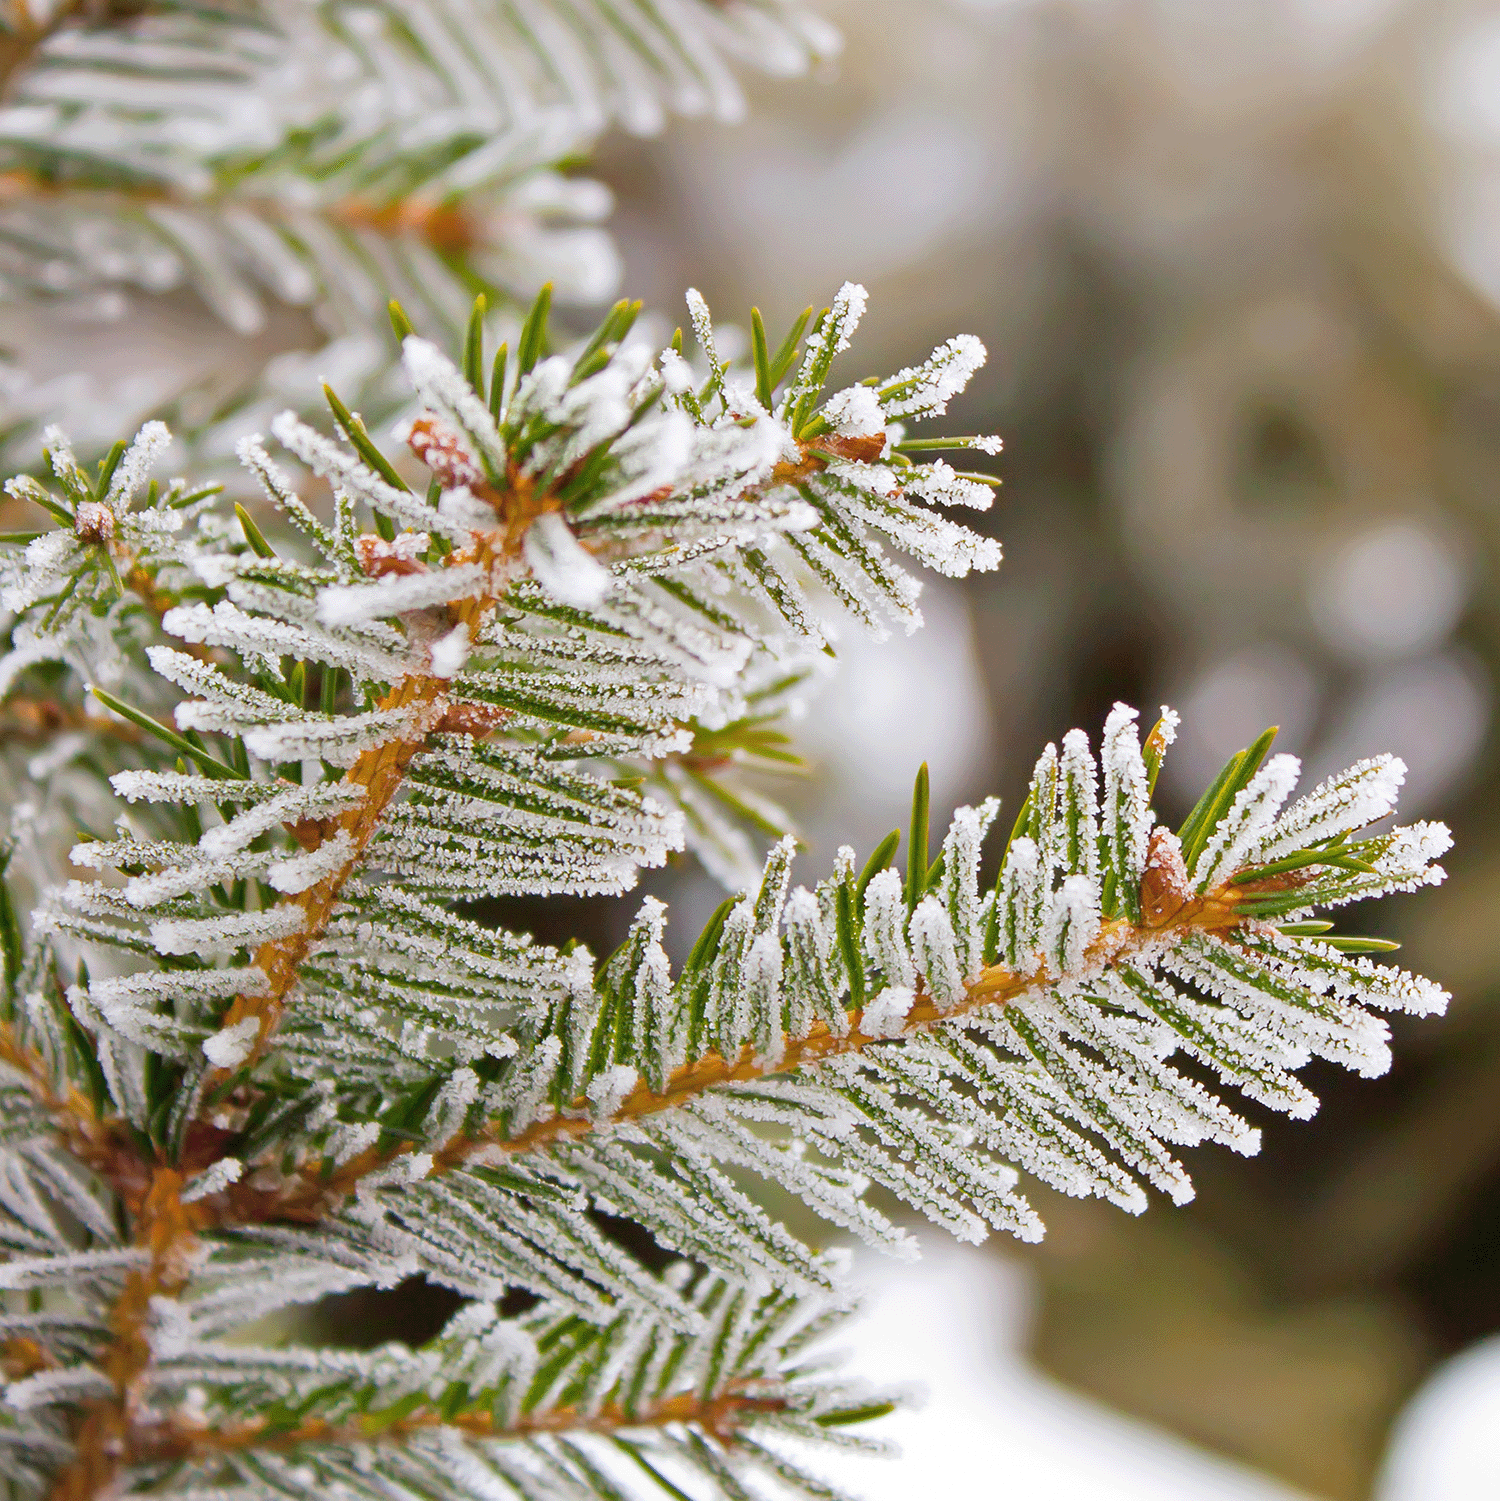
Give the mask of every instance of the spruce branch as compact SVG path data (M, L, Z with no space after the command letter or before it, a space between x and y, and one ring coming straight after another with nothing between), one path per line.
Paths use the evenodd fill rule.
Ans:
M210 214L230 209L250 215L281 233L295 233L298 221L304 214L271 193L246 192L239 183L226 183L216 194L188 194L171 182L142 182L93 187L65 184L23 169L0 172L0 204L40 208L65 205L104 217L127 218L155 208ZM318 205L318 215L338 230L367 231L385 241L412 238L441 256L463 256L489 243L492 231L483 212L462 202L446 202L418 189L381 196L359 191L327 197Z
M400 1444L421 1433L445 1427L481 1440L514 1441L544 1435L612 1435L633 1430L679 1426L698 1430L725 1446L733 1444L743 1423L754 1416L786 1412L786 1396L758 1394L767 1383L755 1379L731 1383L723 1390L707 1397L694 1393L679 1393L628 1412L613 1402L589 1412L567 1405L521 1415L509 1423L498 1423L491 1412L449 1413L422 1409L394 1419L339 1427L317 1418L291 1428L270 1429L264 1421L215 1429L179 1421L131 1434L132 1458L140 1462L181 1461L236 1450L266 1449L290 1453L314 1446L348 1446L373 1443Z
M589 1117L587 1099L576 1098L569 1113L533 1122L515 1137L488 1135L453 1138L434 1154L434 1171L443 1171L495 1146L506 1153L536 1150L553 1140L672 1109L713 1088L797 1071L839 1055L890 1046L941 1023L957 1021L979 1008L999 1007L1046 995L1054 986L1129 965L1142 951L1197 932L1229 937L1239 930L1261 931L1256 919L1246 915L1244 905L1260 896L1280 898L1297 889L1297 881L1273 878L1241 884L1232 880L1201 897L1174 885L1169 874L1142 890L1148 916L1137 924L1123 918L1107 919L1075 965L1064 968L1045 952L1035 952L1022 973L1004 964L987 965L964 988L963 998L945 1005L937 1002L920 979L897 1032L864 1033L864 1008L851 1008L839 1028L818 1021L804 1036L785 1035L770 1059L748 1041L731 1060L712 1050L679 1066L659 1093L642 1082L627 1094L613 1117L601 1121ZM352 1189L351 1163L333 1180Z
M1165 830L1158 828L1136 897L1130 904L1141 916L1108 918L1070 964L1041 949L1029 954L1024 964L989 963L964 983L962 997L938 1003L920 977L896 1030L863 1031L864 1008L849 1008L835 1026L818 1020L802 1034L787 1033L770 1053L748 1041L728 1060L714 1048L679 1064L660 1090L638 1081L610 1114L601 1116L583 1093L561 1110L535 1119L513 1135L497 1122L431 1145L399 1140L358 1153L330 1172L319 1158L272 1191L242 1181L212 1199L217 1224L230 1225L282 1220L312 1224L337 1211L363 1181L422 1151L428 1164L422 1176L434 1179L467 1163L547 1150L551 1145L680 1108L715 1090L812 1068L834 1057L899 1048L910 1038L990 1009L1045 1001L1059 985L1089 987L1199 933L1232 943L1238 934L1254 939L1278 931L1254 913L1258 903L1303 905L1299 892L1348 860L1326 850L1311 850L1295 869L1262 874L1251 865L1203 894L1191 890ZM1378 952L1376 941L1351 941L1351 952ZM1373 872L1363 860L1351 868Z
M758 329L753 387L722 362L702 299L689 299L699 358L631 343L635 304L619 304L590 341L547 355L546 296L486 379L478 308L460 370L408 333L404 360L423 407L400 433L431 478L423 497L333 396L337 442L286 413L272 431L334 494L333 522L320 520L257 439L241 455L312 563L182 487L132 508L157 436L120 451L92 480L55 444L57 495L26 490L61 522L4 565L15 625L0 675L115 650L132 692L100 696L143 733L109 786L132 807L114 838L75 845L73 864L109 874L49 891L6 974L41 973L55 947L101 946L123 957L5 1018L28 1057L5 1058L29 1153L89 1168L87 1189L52 1175L34 1197L70 1196L67 1221L0 1227L26 1254L0 1268L0 1286L87 1289L77 1347L35 1321L6 1349L22 1410L38 1409L48 1489L71 1500L115 1489L304 1490L368 1472L422 1495L468 1489L480 1463L526 1494L517 1456L535 1457L564 1496L614 1494L587 1445L610 1444L664 1486L679 1462L734 1495L744 1465L808 1487L759 1434L819 1435L881 1407L823 1389L801 1396L772 1324L834 1292L835 1270L769 1217L730 1172L755 1175L800 1197L827 1221L893 1251L910 1241L863 1193L875 1182L956 1235L1041 1234L1017 1172L1139 1211L1148 1185L1180 1201L1192 1187L1172 1149L1211 1140L1253 1152L1257 1132L1174 1058L1180 1053L1251 1099L1301 1116L1314 1102L1294 1073L1314 1053L1374 1074L1388 1056L1377 1009L1439 1010L1438 988L1364 957L1390 946L1334 936L1313 911L1440 880L1441 827L1386 828L1403 772L1390 757L1361 763L1286 807L1298 770L1265 736L1232 759L1176 833L1160 825L1150 799L1176 716L1140 738L1133 709L1115 706L1097 753L1080 731L1043 753L992 885L979 877L995 803L958 811L934 856L925 773L918 778L902 873L895 833L858 870L851 850L813 891L793 887L790 837L716 914L675 976L661 944L667 912L648 898L623 946L603 962L472 922L455 905L480 894L619 891L706 829L701 783L748 756L791 757L771 717L824 646L830 601L871 626L915 618L916 587L887 548L954 575L996 565L999 550L936 509L989 504L989 488L905 441L905 422L940 413L984 358L976 340L952 339L919 366L826 396L822 387L864 304L848 286L774 354ZM470 1303L433 1345L364 1355L227 1347L225 1334L313 1295L417 1273L456 1288ZM94 534L112 528L152 570L160 634L200 653L130 636ZM597 1213L634 1219L680 1262L658 1277L602 1232ZM507 1286L541 1299L531 1324L494 1319ZM73 1089L89 1107L87 1143L67 1117ZM172 728L136 705L175 696Z
M237 1028L252 1017L261 1025L245 1064L253 1065L268 1045L304 958L325 929L345 884L359 867L388 807L401 791L406 769L435 733L456 730L473 733L473 713L450 702L450 678L430 673L411 673L375 703L377 712L406 712L414 732L363 753L344 779L365 794L356 806L334 818L300 824L299 840L310 852L343 837L347 854L334 870L305 891L281 900L300 909L304 920L295 935L267 943L256 954L255 967L266 976L267 986L256 994L238 996L222 1018L221 1029ZM475 498L493 507L501 525L442 557L439 567L473 569L508 586L529 572L525 556L526 538L540 518L563 512L561 494L578 475L577 465L557 474L555 486L538 491L529 476L514 466L501 487L473 476L468 487ZM459 648L466 655L504 595L482 591L448 604L445 641L462 632ZM746 505L822 471L837 458L800 447L797 459L778 461L767 479L741 492ZM432 454L432 424L414 429L411 442L419 453ZM210 1074L204 1092L210 1097L242 1064ZM858 439L842 445L844 456L870 451L871 439ZM486 734L495 728L493 721L479 726Z

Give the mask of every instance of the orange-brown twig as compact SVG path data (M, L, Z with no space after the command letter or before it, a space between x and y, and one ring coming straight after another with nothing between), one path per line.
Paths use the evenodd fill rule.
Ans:
M402 1441L414 1434L438 1427L454 1428L476 1439L516 1439L556 1433L607 1433L681 1425L698 1427L726 1446L732 1444L745 1416L786 1410L785 1398L756 1392L757 1382L742 1380L712 1398L685 1392L627 1411L610 1402L589 1413L568 1405L523 1415L501 1426L488 1412L478 1411L447 1416L425 1409L390 1421L377 1413L364 1420L341 1425L314 1418L290 1428L270 1429L261 1421L214 1428L177 1421L140 1429L131 1440L131 1457L151 1461L178 1461L200 1456L256 1449L289 1452L310 1445L362 1444Z
M1118 964L1146 949L1191 932L1225 933L1256 925L1237 911L1237 904L1308 878L1303 871L1248 885L1223 885L1200 897L1159 883L1152 868L1143 887L1143 921L1137 926L1119 918L1105 922L1084 960L1088 968ZM659 1092L640 1082L624 1099L612 1120L637 1119L675 1108L718 1086L792 1071L840 1054L882 1045L886 1040L861 1031L862 1010L848 1012L848 1029L840 1034L819 1021L803 1037L785 1037L780 1056L774 1063L747 1046L731 1061L712 1049L678 1068ZM327 1175L321 1158L275 1188L264 1188L248 1177L206 1200L225 1224L283 1220L312 1223L328 1215L366 1178L416 1150L410 1143L399 1143L359 1153ZM536 1121L509 1138L497 1128L454 1136L433 1154L432 1174L441 1174L474 1159L544 1150L550 1143L582 1137L596 1128L584 1099L578 1099L569 1111ZM900 1035L909 1035L988 1006L1012 1003L1057 981L1058 975L1044 962L1027 975L999 964L988 967L968 987L964 1000L944 1010L920 987Z

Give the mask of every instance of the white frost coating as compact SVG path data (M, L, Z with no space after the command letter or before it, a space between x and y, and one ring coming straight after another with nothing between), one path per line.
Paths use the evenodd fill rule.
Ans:
M1154 815L1150 806L1147 774L1137 730L1137 711L1122 703L1116 703L1106 721L1101 750L1104 778L1102 832L1121 890L1137 891L1145 865Z
M89 1365L81 1365L46 1371L7 1384L4 1399L5 1406L18 1413L56 1404L81 1404L89 1400L104 1397L113 1391L113 1383L100 1371Z
M548 1085L562 1055L563 1044L561 1038L553 1034L543 1039L530 1053L525 1066L516 1068L507 1080L507 1102L512 1110L512 1129L523 1129L534 1121L543 1107Z
M992 488L977 481L961 476L944 460L939 459L917 467L902 477L902 487L905 493L918 495L926 500L947 505L959 505L981 511L989 510L994 502Z
M922 365L904 368L880 389L880 399L888 419L920 419L944 414L951 399L965 388L972 377L986 362L987 352L982 342L972 335L960 335L942 343Z
M379 1140L382 1129L377 1120L357 1123L345 1123L337 1127L329 1139L328 1148L336 1164L341 1165L375 1145Z
M842 285L829 310L814 335L809 336L797 375L787 388L777 409L777 414L784 417L794 412L804 400L814 398L821 389L831 364L838 354L847 349L866 308L868 297L865 287L847 282Z
M124 899L135 909L146 910L170 898L205 889L219 882L260 874L274 857L273 852L245 851L219 861L192 857L197 853L194 847L169 845L151 850L154 859L174 860L186 856L181 864L167 863L143 875L129 877L123 888ZM124 861L111 844L97 843L76 848L69 854L74 863L98 870Z
M622 434L629 424L639 394L638 382L649 366L649 355L642 345L622 349L604 368L563 392L545 414L560 430L534 446L521 468L526 475L569 468L601 444ZM661 417L645 416L642 420L653 426ZM688 420L679 413L671 415L683 421Z
M783 949L779 936L773 931L759 933L751 943L744 959L741 984L747 1031L763 1057L772 1062L779 1062L784 1052L784 1035L781 1023L781 989L783 969Z
M886 418L876 393L869 386L855 385L840 391L829 398L822 410L822 414L839 436L854 437L871 436L884 433Z
M833 352L834 356L847 350L868 305L868 292L861 283L844 282L833 302L829 320L829 331L834 337Z
M1228 877L1241 867L1249 851L1258 844L1272 826L1277 813L1295 786L1300 772L1300 761L1294 756L1284 754L1272 757L1237 795L1230 809L1220 822L1195 863L1192 873L1198 891L1205 891L1217 881Z
M427 533L401 532L388 541L376 535L365 534L356 540L355 550L363 566L372 573L393 567L405 572L418 571L425 566L424 560L432 540Z
M1293 940L1277 934L1265 934L1257 942L1257 951L1271 953L1270 968L1315 992L1350 997L1362 1004L1419 1016L1441 1015L1452 997L1435 982L1392 966L1378 965L1366 956L1345 955L1317 940Z
M938 892L949 916L955 936L957 958L963 979L974 979L983 967L984 927L979 889L979 867L982 841L999 808L998 799L986 799L978 810L967 806L955 810L943 847L943 873Z
M636 1086L639 1080L637 1069L625 1064L616 1064L600 1072L589 1084L586 1093L592 1107L592 1117L597 1121L606 1121L613 1118L626 1098Z
M1041 947L1062 975L1076 975L1083 967L1088 948L1098 934L1101 920L1098 885L1089 876L1075 874L1067 877L1052 897L1041 936Z
M221 858L245 848L263 834L285 823L353 806L364 800L364 789L344 781L310 787L288 786L271 798L237 815L229 822L210 829L203 834L198 845L200 852L213 858Z
M236 444L235 453L240 462L257 480L267 497L305 534L313 539L325 556L332 560L338 560L339 551L335 537L312 513L302 501L286 474L275 464L265 449L263 436L258 433L243 438Z
M634 926L635 930L644 930L644 941L639 962L632 975L635 994L635 1036L641 1040L643 1049L654 1036L659 1052L662 1077L685 1060L685 1043L671 1038L670 1017L672 981L670 963L663 944L666 921L666 905L654 897L647 897L643 901Z
M265 942L288 937L302 930L306 915L299 906L285 903L259 912L241 913L232 912L209 919L162 919L152 923L150 929L151 941L157 952L166 955L196 954L202 957L224 957L243 947L253 947Z
M179 727L213 728L236 732L242 725L259 721L277 721L304 717L305 710L253 685L237 681L216 665L163 645L152 645L147 648L147 656L152 668L158 675L187 692L201 695L209 704L194 706L193 712L206 721L216 712L217 722L200 724L187 718L184 706L179 704L175 717Z
M200 804L222 798L224 791L223 780L189 773L144 771L132 769L113 774L109 780L115 793L128 802ZM284 785L276 782L236 784L235 799L246 802L280 795Z
M364 752L411 734L415 722L413 709L372 710L364 714L327 719L306 719L290 723L265 726L244 731L244 742L251 755L271 765L317 759L345 769L353 765Z
M338 626L398 615L481 595L489 584L489 571L477 564L460 564L417 573L391 574L373 583L329 586L318 592L317 617L324 625Z
M433 676L450 680L461 670L470 653L471 643L469 627L461 622L431 644L429 649L430 669Z
M1043 876L1038 846L1031 837L1021 836L1014 840L1007 854L1001 877L1001 943L1007 962L1019 975L1033 974L1040 962L1038 944L1041 936Z
M1060 852L1065 868L1098 878L1097 770L1087 735L1076 728L1064 736L1058 768L1058 781L1062 839Z
M43 448L54 473L58 478L84 488L88 488L88 480L77 461L71 445L71 440L61 427L55 424L48 424L43 431Z
M575 537L560 513L547 511L527 529L523 543L524 556L533 574L544 590L562 603L584 610L597 609L609 592L611 580L609 571L592 556Z
M1388 848L1375 862L1377 870L1387 883L1399 882L1388 889L1412 891L1424 885L1440 885L1447 875L1443 868L1432 864L1452 847L1452 836L1445 824L1426 821L1420 821L1412 825L1395 830Z
M824 473L823 498L854 521L888 535L900 548L925 565L950 577L964 577L970 570L989 571L999 566L1003 549L995 539L983 537L921 505L913 504L898 493L900 482L896 472L884 466L855 463L834 464ZM900 571L890 567L892 580L904 578Z
M234 969L147 971L128 976L99 978L91 981L87 990L88 999L108 1015L110 1008L188 999L205 999L240 994L255 996L264 993L267 983L265 974L256 967Z
M453 1072L438 1091L428 1115L425 1128L428 1139L435 1142L445 1142L462 1128L467 1112L479 1094L481 1082L474 1070L468 1067L461 1067Z
M477 450L471 457L487 461L494 473L503 474L507 463L507 453L502 437L485 403L480 400L461 373L434 344L414 336L407 336L402 345L402 363L417 393L425 403L453 423Z
M84 501L77 506L74 516L74 528L79 537L89 540L107 542L113 538L115 530L115 515L108 505L94 501Z
M337 872L355 856L355 843L347 830L340 829L316 848L276 862L269 867L267 878L276 890L289 894L301 893Z
M918 975L924 978L936 1004L944 1010L964 1000L965 992L953 926L948 913L935 895L927 895L912 914L909 928L912 952Z
M625 433L611 446L611 453L619 466L622 483L587 509L590 517L601 511L616 512L642 499L682 482L686 475L691 484L699 432L684 412L672 411L642 420ZM752 466L762 462L751 443L742 446Z
M717 382L720 378L720 368L721 364L713 334L711 315L705 299L695 287L686 290L685 299L696 338L710 368L710 381Z
M198 1031L160 1009L164 1003L188 1001L198 1006L236 994L263 994L267 981L262 970L245 969L154 972L92 981L87 990L87 1001L115 1032L132 1042L155 1052L178 1053L198 1035Z
M337 490L343 490L399 524L415 531L432 530L445 535L458 545L469 541L469 528L453 524L409 492L395 488L366 467L363 461L302 422L290 409L277 415L270 424L274 437Z
M889 983L909 990L915 985L916 974L905 936L907 913L901 875L896 869L888 867L874 876L867 885L865 895L864 947L869 958L884 971Z
M487 502L475 496L467 486L462 486L443 491L439 501L438 514L454 527L469 533L494 530L497 519L494 507Z
M826 472L832 477L855 489L880 498L891 499L898 495L899 483L895 470L888 466L863 462L833 464ZM887 530L891 522L900 518L903 513L893 509L885 519L884 525ZM917 520L921 513L908 513L911 520ZM872 515L883 514L875 511Z
M0 1289L21 1291L70 1284L88 1283L149 1263L150 1252L143 1248L123 1248L13 1258L0 1264Z
M694 382L692 370L686 360L674 349L666 348L661 351L658 358L666 392L673 396L679 396L693 388Z
M1407 771L1404 763L1395 756L1385 755L1360 761L1344 771L1323 781L1314 791L1299 800L1279 818L1253 851L1257 861L1268 861L1343 833L1352 833L1393 812Z
M236 1157L225 1157L216 1161L191 1181L181 1196L181 1202L190 1203L207 1196L220 1192L240 1179L244 1171L244 1163ZM210 1042L216 1042L225 1037L227 1033L222 1032L203 1044L206 1053Z
M407 656L384 650L348 631L338 633L313 631L306 626L250 614L229 600L221 600L210 610L205 603L174 607L162 617L163 630L189 642L226 646L242 655L252 668L260 662L275 672L282 657L288 655L345 667L360 678L388 682L397 681L411 669Z
M171 433L161 421L150 421L143 425L116 468L104 503L116 513L128 510L136 493L145 482L156 462L172 442Z

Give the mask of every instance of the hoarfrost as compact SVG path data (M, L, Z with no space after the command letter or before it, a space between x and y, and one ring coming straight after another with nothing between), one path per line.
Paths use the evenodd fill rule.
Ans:
M352 860L356 853L355 842L347 830L340 829L315 848L273 863L268 869L267 878L276 890L289 894L301 893L332 875Z
M856 385L843 390L828 399L821 413L838 435L849 437L861 437L884 433L886 418L877 395L868 386Z
M524 554L533 574L544 589L561 602L583 610L596 609L610 592L610 572L583 547L559 513L547 511L527 529L523 543Z
M867 1037L899 1037L905 1029L905 1019L916 1002L916 993L908 985L888 985L868 1005L859 1020L859 1029Z

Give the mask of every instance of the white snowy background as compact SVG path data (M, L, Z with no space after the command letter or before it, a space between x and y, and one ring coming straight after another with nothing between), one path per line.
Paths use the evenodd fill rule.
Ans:
M956 1496L1031 1501L1311 1501L1300 1492L1150 1425L1128 1418L1047 1378L1025 1354L1035 1291L1023 1259L943 1242L928 1234L923 1262L911 1266L859 1258L855 1274L867 1297L865 1313L846 1341L852 1368L879 1382L896 1372L922 1388L926 1400L871 1427L900 1445L900 1459L850 1458L821 1470L864 1501L910 1501L913 1496ZM1489 1501L1500 1493L1500 1340L1491 1340L1443 1366L1411 1402L1397 1424L1374 1501Z

